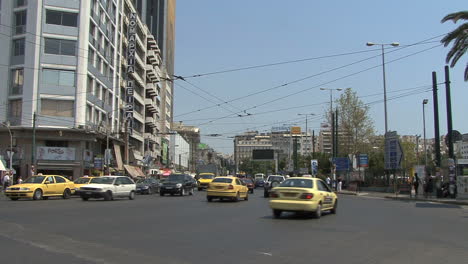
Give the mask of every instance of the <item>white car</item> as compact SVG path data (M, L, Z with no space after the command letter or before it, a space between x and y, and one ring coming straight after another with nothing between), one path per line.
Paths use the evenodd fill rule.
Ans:
M125 197L131 200L135 198L136 189L136 185L134 181L130 178L126 176L104 176L93 179L93 183L81 187L79 193L82 200L86 201L90 198L103 198L107 201L112 200L116 197Z

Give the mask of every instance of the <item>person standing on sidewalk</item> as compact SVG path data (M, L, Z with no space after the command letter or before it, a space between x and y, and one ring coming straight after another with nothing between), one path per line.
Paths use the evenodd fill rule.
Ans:
M10 183L10 179L9 172L3 177L3 190L5 191L8 186L9 188Z
M415 196L416 198L418 194L419 182L419 178L417 173L414 174L413 184L415 192Z

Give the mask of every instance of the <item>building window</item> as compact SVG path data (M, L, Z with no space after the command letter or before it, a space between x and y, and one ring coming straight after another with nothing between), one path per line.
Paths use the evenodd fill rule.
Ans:
M23 38L21 39L19 39L13 40L14 52L14 56L24 56L25 54L25 39Z
M13 70L12 71L12 75L11 79L12 81L11 88L11 92L10 90L11 95L20 95L22 94L24 79L24 69L15 69Z
M52 24L66 26L73 27L77 27L78 14L76 13L65 12L52 10L47 10L46 17L46 24Z
M15 3L15 8L20 7L26 6L27 4L27 0L16 0Z
M10 100L9 103L9 115L12 120L18 122L20 119L21 121L22 109L22 100L20 99L16 100Z
M66 117L73 117L74 109L74 101L68 100L59 100L45 99L41 99L41 115L55 116Z
M95 56L94 50L89 47L88 52L88 65L93 65L94 67L95 63L94 64L95 60L94 58Z
M89 105L87 105L86 108L86 120L91 121L92 119L92 111L93 111L91 106Z
M74 87L75 85L75 71L61 70L48 69L44 69L43 72L43 83L45 84L59 86L67 86Z
M93 90L94 83L94 79L90 76L88 76L87 89L87 94L92 94Z
M76 41L74 40L55 39L53 38L45 38L45 45L44 52L47 54L63 55L76 56Z
M15 12L15 34L22 34L26 33L26 23L27 15L26 11Z

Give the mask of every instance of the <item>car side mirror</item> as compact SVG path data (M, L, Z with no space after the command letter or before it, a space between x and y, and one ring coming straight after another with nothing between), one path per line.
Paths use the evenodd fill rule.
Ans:
M121 185L117 183L116 183L112 184L116 186Z
M45 184L50 184L52 182L48 181L45 181Z

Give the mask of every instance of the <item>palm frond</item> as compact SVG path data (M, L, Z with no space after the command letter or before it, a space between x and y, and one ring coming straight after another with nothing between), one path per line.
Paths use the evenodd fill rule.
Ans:
M468 11L459 11L461 12L457 12L449 14L446 16L441 20L441 23L443 23L447 21L452 20L455 24L459 19L468 20Z
M461 25L454 30L450 32L443 38L442 37L441 43L446 47L455 39L462 37L468 36L468 23L466 23Z
M468 81L468 62L465 69L465 73L464 80L467 81Z

